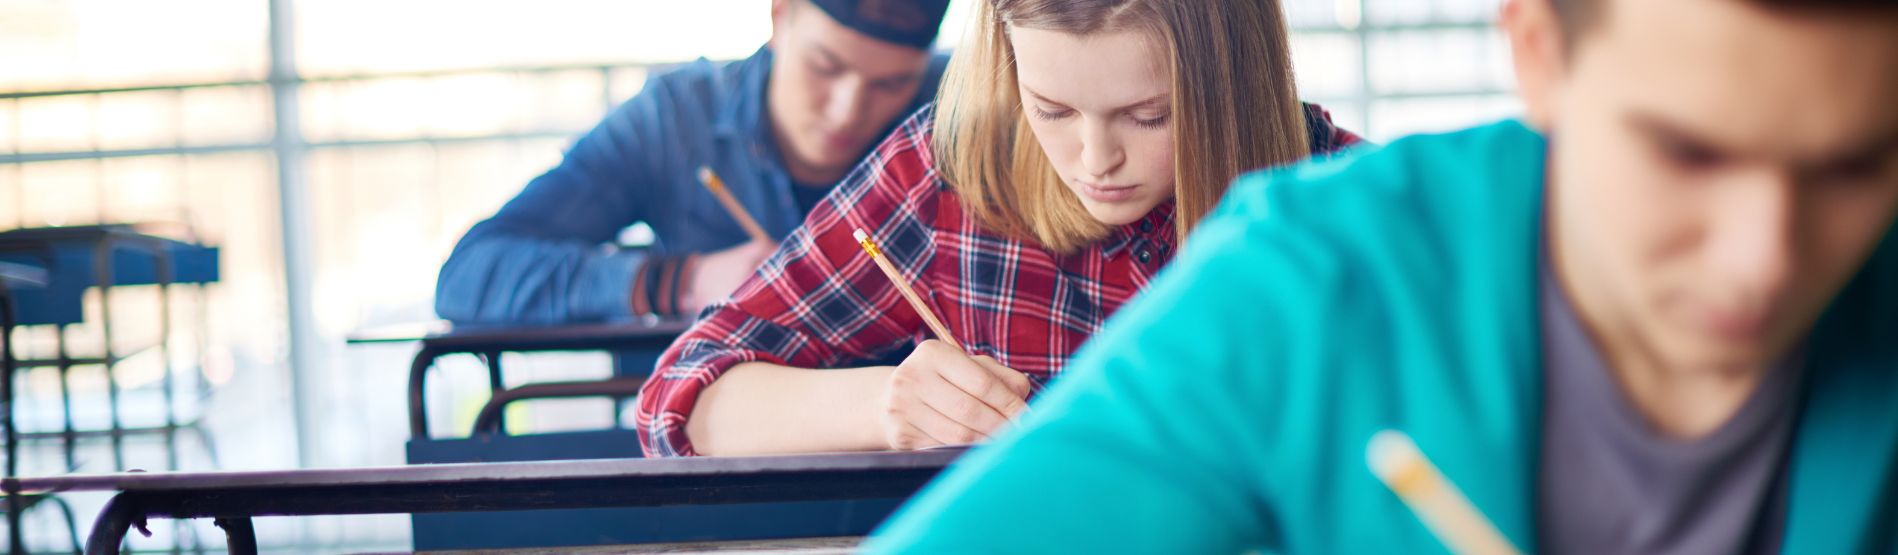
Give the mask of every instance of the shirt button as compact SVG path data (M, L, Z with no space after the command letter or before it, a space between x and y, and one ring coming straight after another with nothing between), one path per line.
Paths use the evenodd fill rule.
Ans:
M1152 232L1153 228L1153 223L1149 220L1144 220L1140 222L1139 228L1142 233Z
M1138 249L1135 254L1136 258L1142 263L1148 263L1152 260L1152 255L1151 251L1145 248Z

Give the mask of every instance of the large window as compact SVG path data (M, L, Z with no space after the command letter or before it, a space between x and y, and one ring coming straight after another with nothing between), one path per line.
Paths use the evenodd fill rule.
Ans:
M1409 133L1445 130L1513 114L1518 108L1508 94L1511 82L1506 45L1491 24L1500 1L1496 0L1293 0L1285 4L1294 30L1294 56L1301 89L1307 99L1325 104L1342 124L1381 142Z

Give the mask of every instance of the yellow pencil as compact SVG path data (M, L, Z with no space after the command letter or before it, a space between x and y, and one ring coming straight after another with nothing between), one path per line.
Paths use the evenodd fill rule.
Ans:
M1480 511L1424 457L1421 451L1408 435L1394 430L1385 430L1375 433L1367 447L1367 459L1372 470L1426 525L1453 553L1480 555L1515 555L1520 553Z
M754 240L762 242L769 242L771 238L727 189L721 179L708 167L701 167L699 171L699 177L702 183Z
M947 328L904 280L901 275L883 256L878 246L865 231L858 229L852 234L873 261L891 281L894 286L922 318L938 339L959 351L963 351L962 347L954 338Z

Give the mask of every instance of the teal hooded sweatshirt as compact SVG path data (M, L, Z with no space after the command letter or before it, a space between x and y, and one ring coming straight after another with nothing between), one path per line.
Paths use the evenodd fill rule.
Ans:
M925 490L866 544L873 553L1442 553L1446 548L1377 477L1366 463L1366 443L1380 429L1402 430L1513 544L1526 552L1537 545L1534 512L1543 381L1538 281L1546 141L1518 121L1447 134L1413 137L1349 158L1245 176L1188 242L1179 259L1087 345L1016 430L973 452ZM1898 553L1898 241L1888 237L1827 311L1807 341L1807 376L1791 453L1785 553Z

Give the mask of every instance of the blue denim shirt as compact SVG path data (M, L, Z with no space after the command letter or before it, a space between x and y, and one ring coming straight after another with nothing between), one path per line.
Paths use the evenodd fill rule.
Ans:
M697 180L698 168L709 165L766 231L781 241L805 218L793 196L791 180L779 156L764 105L773 53L766 47L745 60L717 63L701 59L652 76L639 94L614 110L595 128L576 141L557 166L538 177L492 217L474 226L453 250L438 279L435 308L440 316L459 323L496 324L544 324L622 319L632 316L630 296L635 273L648 255L711 252L746 242L746 233ZM939 53L932 62L909 112L933 99L947 56ZM651 228L655 241L649 248L621 248L614 246L622 231L640 222Z

